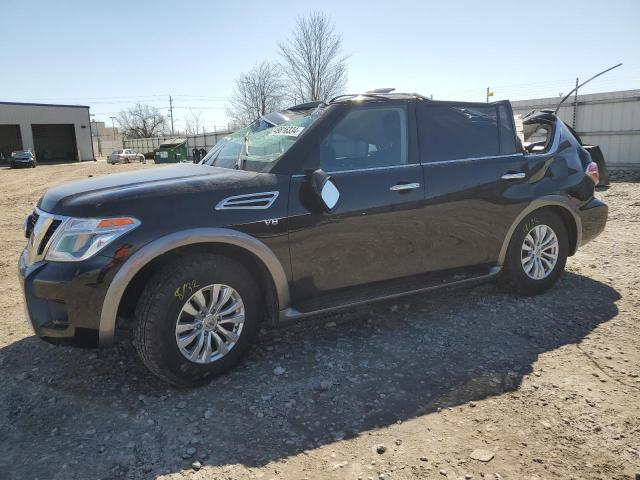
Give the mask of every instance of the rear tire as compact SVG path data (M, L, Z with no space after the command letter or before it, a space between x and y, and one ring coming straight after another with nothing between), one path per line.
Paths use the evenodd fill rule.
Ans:
M206 383L234 367L250 347L258 331L261 298L258 285L243 265L231 258L210 254L180 256L170 261L149 280L138 302L135 313L134 344L143 362L156 376L177 387L192 387ZM237 306L227 317L214 315L212 311L223 312ZM216 309L214 297L222 302ZM193 340L185 343L194 334ZM225 302L226 291L229 295Z
M523 219L512 234L499 282L503 289L521 295L535 295L543 293L552 287L563 273L568 253L568 237L567 230L563 221L559 216L548 210L541 210L532 213Z

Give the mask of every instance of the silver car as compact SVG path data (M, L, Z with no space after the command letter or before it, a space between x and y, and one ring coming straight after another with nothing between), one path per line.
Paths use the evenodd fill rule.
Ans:
M139 161L142 163L147 163L143 154L139 153L132 149L122 149L120 150L113 150L111 154L107 156L107 161L109 164L124 163L129 163L133 161Z

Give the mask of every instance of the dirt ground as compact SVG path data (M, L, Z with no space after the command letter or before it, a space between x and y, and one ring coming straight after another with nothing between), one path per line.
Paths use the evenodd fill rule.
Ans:
M409 297L262 333L254 349L236 370L200 389L180 391L164 386L146 371L127 342L101 351L50 346L32 335L24 319L22 299L16 273L19 253L23 247L22 222L42 193L54 184L115 171L157 167L141 164L113 166L101 162L75 165L40 166L34 170L0 169L0 413L0 479L133 479L141 478L246 479L640 479L640 299L640 183L614 183L609 190L598 193L611 207L606 232L568 260L567 273L552 291L536 298L519 298L502 293L492 284Z

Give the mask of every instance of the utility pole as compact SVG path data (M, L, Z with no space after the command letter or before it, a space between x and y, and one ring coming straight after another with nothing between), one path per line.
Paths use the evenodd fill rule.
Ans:
M116 131L114 122L116 117L112 116L109 118L113 121L112 122L113 140L115 141L116 139Z
M577 119L578 94L579 83L579 79L580 78L576 77L576 83L574 99L573 114L572 122L572 126L574 130L576 129Z
M171 131L172 137L174 134L174 118L173 114L172 97L173 96L169 95L170 110L171 126Z

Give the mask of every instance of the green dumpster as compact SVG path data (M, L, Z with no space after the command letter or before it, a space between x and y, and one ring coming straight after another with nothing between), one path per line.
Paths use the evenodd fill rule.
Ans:
M187 154L187 138L174 138L163 141L154 152L154 159L155 163L173 163L185 161L188 161Z

